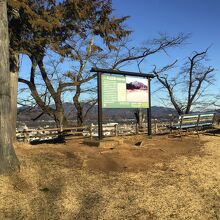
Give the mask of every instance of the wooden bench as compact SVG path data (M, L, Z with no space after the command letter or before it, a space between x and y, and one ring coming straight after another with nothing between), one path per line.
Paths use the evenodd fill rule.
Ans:
M179 116L179 118L177 124L170 126L169 127L171 133L173 133L173 131L178 131L178 132L181 137L182 132L196 131L198 136L199 136L199 131L204 130L215 128L213 127L214 121L215 113L200 113L198 114L187 114Z

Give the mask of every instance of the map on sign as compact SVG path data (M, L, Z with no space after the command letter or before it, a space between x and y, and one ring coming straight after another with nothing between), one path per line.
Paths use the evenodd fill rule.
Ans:
M101 87L102 93L102 104L103 108L149 108L149 104L148 99L149 101L148 79L143 77L127 76L123 76L107 75L103 74L102 77L102 84L101 82L102 88Z

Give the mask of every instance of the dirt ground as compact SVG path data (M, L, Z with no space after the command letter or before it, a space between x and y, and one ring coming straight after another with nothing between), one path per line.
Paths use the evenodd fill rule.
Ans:
M48 144L32 145L21 143L16 143L16 152L21 163L21 171L11 176L0 176L0 219L79 219L104 219L108 220L127 219L220 219L220 136L203 136L199 140L197 136L184 137L182 141L177 138L169 138L165 136L156 136L151 139L139 136L125 138L124 143L110 148L89 147L83 144L81 140L70 140L63 144ZM141 139L143 141L141 146L135 146L140 144Z

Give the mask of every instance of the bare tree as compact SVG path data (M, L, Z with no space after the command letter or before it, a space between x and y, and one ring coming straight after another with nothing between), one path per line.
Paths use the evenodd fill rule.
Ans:
M207 49L201 52L193 52L192 56L188 57L186 62L183 66L179 73L174 75L174 76L167 74L167 72L173 70L177 61L174 62L160 69L154 67L153 72L159 82L162 86L168 93L169 99L172 104L178 113L179 114L185 114L190 113L192 106L197 106L200 102L201 98L204 96L207 89L213 82L214 76L213 72L214 68L210 66L206 66L204 65L207 60L208 51L209 47Z
M67 120L64 114L63 101L62 103L61 97L63 86L61 82L58 77L58 86L53 83L53 77L50 77L50 75L46 70L44 65L43 58L42 56L37 57L33 56L30 57L32 63L31 74L30 72L30 77L29 79L19 78L19 82L23 83L27 85L31 92L31 94L37 104L41 109L43 112L49 115L54 119L56 124L58 128L66 127L67 125ZM43 95L39 89L39 86L36 82L36 69L38 65L40 73L42 83L44 83L44 87L46 88L46 91ZM51 107L50 102L48 103L45 98L49 94L51 98L52 99L53 99L55 107Z
M216 94L218 95L215 95L213 103L212 103L215 107L220 108L220 92L218 93ZM220 110L217 111L220 112Z
M183 45L190 36L189 34L185 34L181 33L178 35L173 37L169 36L165 33L161 33L160 32L159 37L147 41L140 47L129 46L127 41L126 40L119 45L115 55L114 56L112 60L112 65L111 65L113 69L120 69L124 66L126 66L133 62L137 63L137 66L139 70L139 72L141 72L141 68L140 67L143 62L144 61L150 56L154 55L158 53L163 52L166 54L168 49L177 47Z
M114 44L114 50L108 48L102 45L100 46L94 43L95 41L94 34L89 34L86 39L75 36L67 41L66 44L69 49L68 53L65 57L61 57L61 60L66 60L72 63L72 69L54 80L50 75L46 69L42 58L34 58L34 54L30 57L32 60L32 72L30 75L30 80L20 79L18 81L25 83L30 88L32 95L42 110L44 112L52 116L57 121L56 117L64 114L63 104L61 99L62 93L70 91L72 92L68 94L74 93L73 97L73 101L76 111L77 117L77 126L82 126L88 113L96 103L96 83L92 82L96 78L96 74L90 72L91 67L97 67L119 69L132 63L138 63L138 68L144 60L150 56L160 52L165 52L169 49L181 45L188 37L188 35L180 34L175 37L170 37L165 34L161 34L159 37L152 40L140 47L133 47L129 46L129 41L127 38L123 38ZM42 100L43 96L39 94L39 85L37 85L35 79L36 75L35 70L37 65L38 65L43 84L50 97L55 105L55 109L53 109ZM35 66L33 61L38 59L42 61L36 61ZM86 93L86 98L81 97ZM61 114L56 114L56 112L63 113ZM54 65L52 69L56 68Z
M130 46L130 40L126 37L117 42L115 46L114 50L103 50L98 46L94 44L93 38L89 41L81 41L77 50L74 40L74 47L72 47L72 55L76 61L80 62L79 63L74 71L70 71L67 75L73 82L81 79L82 83L76 86L76 92L73 98L74 104L77 111L77 119L78 125L82 125L86 115L86 113L83 117L83 112L82 103L79 99L83 91L82 86L91 81L96 75L90 73L89 71L91 67L103 67L115 69L120 69L133 63L137 63L140 72L140 66L142 62L150 56L160 52L166 52L168 49L182 45L190 36L181 33L177 36L171 37L165 34L160 34L159 37L154 39L147 42L141 47L136 47ZM85 112L87 113L92 107L96 103L94 99L93 99L92 103Z
M17 169L19 164L18 160L15 153L12 142L12 135L11 112L11 105L10 82L9 58L9 46L8 29L6 1L2 0L0 2L0 49L1 53L0 68L0 174L5 174Z

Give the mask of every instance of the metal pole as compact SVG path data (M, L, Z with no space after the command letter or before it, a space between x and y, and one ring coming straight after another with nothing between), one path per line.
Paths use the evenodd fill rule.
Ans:
M103 138L102 133L102 101L101 86L102 86L101 83L101 74L99 71L97 74L97 78L98 94L98 137L100 141Z
M148 136L151 136L152 135L152 131L151 118L151 87L150 82L151 84L151 80L152 79L148 78L148 82L149 96L149 101L148 99L149 103L149 108L147 110L147 116L148 130Z

